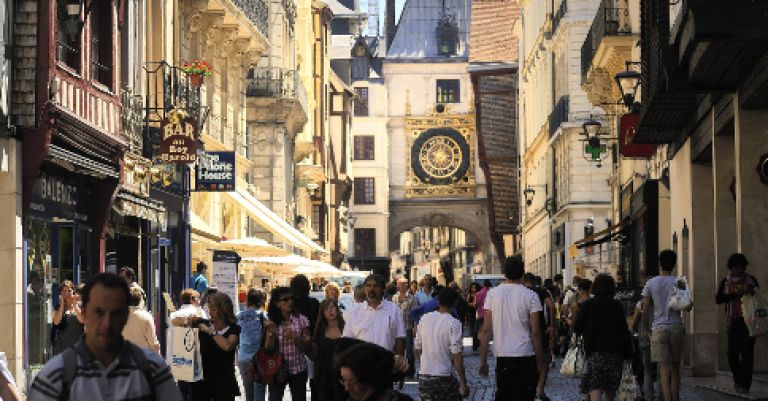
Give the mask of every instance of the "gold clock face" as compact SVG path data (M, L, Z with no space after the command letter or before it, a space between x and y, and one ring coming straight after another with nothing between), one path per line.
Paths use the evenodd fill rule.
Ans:
M462 156L461 146L453 139L447 136L435 136L424 142L418 153L419 163L425 172L432 177L439 179L444 178L448 178L454 176L461 166Z

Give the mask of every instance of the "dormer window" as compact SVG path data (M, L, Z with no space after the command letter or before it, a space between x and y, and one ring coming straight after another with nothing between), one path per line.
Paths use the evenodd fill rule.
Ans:
M361 43L359 43L353 48L352 55L351 75L353 80L364 80L369 78L370 63L367 48Z
M436 31L437 54L441 56L451 56L457 54L458 40L458 28L453 15L443 14L438 23Z

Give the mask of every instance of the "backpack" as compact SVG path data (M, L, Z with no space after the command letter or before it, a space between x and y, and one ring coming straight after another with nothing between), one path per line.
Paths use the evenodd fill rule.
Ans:
M59 401L65 401L69 400L71 387L73 383L78 369L76 355L74 347L70 347L62 352L63 366L62 391L61 390ZM156 390L152 379L149 361L148 361L141 348L132 343L128 342L131 354L133 358L144 375L146 381L150 390L150 401L156 401Z

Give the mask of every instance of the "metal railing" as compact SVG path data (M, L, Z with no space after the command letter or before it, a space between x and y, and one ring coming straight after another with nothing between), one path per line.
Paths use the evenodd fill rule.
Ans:
M554 12L553 16L552 27L552 33L556 32L562 19L567 12L567 0L562 0L558 9Z
M568 122L569 104L569 96L565 95L560 97L548 119L549 125L549 134L550 138L553 136L563 122Z
M268 37L268 30L269 26L268 22L269 14L269 7L265 0L231 0L246 16L257 28L266 37Z
M252 97L270 97L284 99L295 99L300 105L306 114L307 108L307 95L306 90L296 70L287 69L275 67L253 67L248 74L248 83L246 95Z
M632 33L631 25L627 0L603 0L600 5L581 50L582 80L585 79L591 65L593 57L601 42L604 36L615 36L628 35Z

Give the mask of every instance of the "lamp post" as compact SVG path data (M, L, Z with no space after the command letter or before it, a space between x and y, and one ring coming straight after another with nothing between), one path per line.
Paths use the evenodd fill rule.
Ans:
M66 17L66 21L64 21L64 31L73 41L80 33L84 26L90 11L90 6L86 7L83 14L84 3L83 0L63 0L60 6L63 6Z

